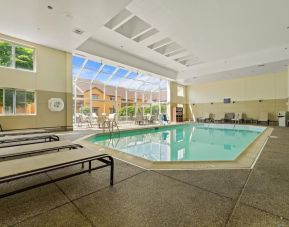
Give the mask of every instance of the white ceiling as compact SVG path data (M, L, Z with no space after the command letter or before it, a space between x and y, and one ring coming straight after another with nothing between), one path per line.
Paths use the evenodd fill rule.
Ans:
M252 75L251 70L262 63L266 66L261 69L257 67L256 72L268 73L272 71L284 71L284 64L289 58L289 29L289 0L283 0L146 0L88 0L84 1L74 0L27 0L23 1L11 0L0 0L1 8L0 21L0 29L2 33L45 45L67 51L82 50L81 47L97 48L91 52L115 61L118 56L117 52L122 52L120 62L133 66L146 65L154 73L160 73L185 84L215 80L219 80ZM166 38L175 43L172 47L179 47L184 51L176 55L168 57L161 53L163 49L158 52L148 47L157 42ZM149 29L157 29L156 33L139 42L133 40L139 35L145 34ZM188 67L174 60L174 59L184 57L192 58L191 62L198 63ZM124 10L129 11L112 21L119 24L115 29L108 28L107 22ZM98 47L102 44L116 50L109 53L101 53ZM76 35L72 31L75 27L86 31L81 35ZM53 6L53 10L46 9L48 5ZM90 45L92 41L99 44ZM199 79L191 79L195 76ZM129 34L129 38L124 35ZM133 59L137 59L137 64Z
M75 0L0 0L1 9L0 18L0 32L4 34L51 47L71 52L73 51L96 31L100 28L112 17L125 7L131 0L84 0L86 1ZM72 32L76 28L80 29L84 31L83 35L78 35ZM53 7L52 11L48 9L49 5Z

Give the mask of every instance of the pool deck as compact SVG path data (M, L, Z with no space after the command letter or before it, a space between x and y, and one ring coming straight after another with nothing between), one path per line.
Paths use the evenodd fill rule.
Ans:
M275 127L258 160L252 169L202 170L180 170L150 171L116 160L115 177L115 183L114 187L109 187L109 169L104 169L68 179L12 196L0 200L0 226L101 226L130 226L134 227L149 226L247 226L271 226L282 227L289 226L289 128L283 128ZM58 176L65 171L74 171L70 168L24 179L0 186L0 192L13 189ZM78 131L67 133L60 133L62 138L74 140L92 133L92 131Z

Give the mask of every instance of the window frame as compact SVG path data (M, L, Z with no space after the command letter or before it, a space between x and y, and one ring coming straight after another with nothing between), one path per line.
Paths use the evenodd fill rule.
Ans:
M12 51L11 55L12 62L11 66L4 66L0 65L0 68L3 68L16 70L23 71L27 72L36 73L36 48L33 46L28 45L26 44L20 43L5 39L1 38L0 37L0 42L5 42L11 45L12 47ZM19 68L16 67L16 47L20 47L33 49L33 58L32 56L33 62L33 69L31 70L27 69Z
M0 117L3 116L36 116L37 114L37 95L36 91L32 90L21 89L2 87L0 87L0 90L3 90L3 94L2 107L3 110L1 114L0 112ZM34 95L35 113L16 113L17 106L16 105L16 92L19 91L25 91L25 105L27 104L26 101L26 92L33 92L34 94ZM8 89L13 90L13 113L6 114L5 111L5 90L10 90Z
M92 101L99 101L100 100L99 97L101 95L97 94L92 94Z

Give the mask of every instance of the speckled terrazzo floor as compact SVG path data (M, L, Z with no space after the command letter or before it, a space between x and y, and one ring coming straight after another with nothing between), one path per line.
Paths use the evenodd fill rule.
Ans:
M0 200L0 226L109 226L131 226L135 227L148 226L249 226L271 226L282 227L289 226L289 128L275 128L272 134L275 138L270 138L253 170L210 170L188 171L147 171L123 162L116 160L115 177L115 183L114 187L109 187L109 169L104 169L87 174L78 176L12 196ZM73 171L76 167L65 170L56 171L7 184L0 186L1 193L63 174L63 171ZM84 130L75 132L61 133L61 138L74 140L93 132Z

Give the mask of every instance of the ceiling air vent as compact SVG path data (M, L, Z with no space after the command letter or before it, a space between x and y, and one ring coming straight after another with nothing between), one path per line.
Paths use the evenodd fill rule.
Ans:
M72 31L76 34L81 35L85 32L84 31L78 28L76 28Z

